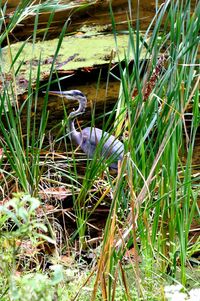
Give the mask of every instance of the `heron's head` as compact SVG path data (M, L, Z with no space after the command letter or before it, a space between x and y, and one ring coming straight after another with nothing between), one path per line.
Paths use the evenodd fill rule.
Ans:
M66 91L49 91L49 94L57 95L61 95L61 96L65 97L70 100L77 100L81 102L82 104L82 102L86 102L86 97L81 91L77 90L70 90Z
M69 116L73 116L74 118L74 114L83 113L85 110L87 103L87 99L86 97L81 91L77 90L69 90L67 91L49 91L49 94L55 95L59 95L66 98L70 100L77 100L79 103L79 108L75 112L71 112Z

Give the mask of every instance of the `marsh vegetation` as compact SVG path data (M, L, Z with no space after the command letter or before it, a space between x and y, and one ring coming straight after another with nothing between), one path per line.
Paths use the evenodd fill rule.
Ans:
M200 250L199 231L200 146L199 141L199 53L200 4L194 1L166 1L162 3L155 2L153 13L145 30L140 17L140 8L132 7L132 1L126 0L126 17L121 23L112 2L102 5L109 15L110 23L103 30L95 28L92 34L76 31L73 22L77 22L76 13L80 19L95 12L96 7L101 6L101 1L69 1L62 5L59 1L43 1L39 3L25 0L8 14L7 4L2 2L0 24L1 59L0 76L0 239L0 300L38 300L166 300L164 289L166 285L181 284L182 291L187 293L193 288L199 288L199 254ZM119 138L124 143L124 155L116 173L109 169L110 159L101 157L102 141L96 148L93 158L89 158L69 140L69 114L79 103L50 95L49 90L61 90L79 89L84 92L89 100L85 115L79 117L76 124L78 130L90 126L99 128ZM105 50L102 63L86 59L96 39L102 43L112 36L113 40ZM52 23L58 11L65 14L67 9L67 18L53 43L55 50L49 49L45 52L53 31ZM31 36L28 27L29 39L12 46L14 33L18 34L20 24L31 16L33 23ZM82 39L86 41L83 47L87 55L72 47L71 54L68 42L74 40L76 45ZM46 23L40 27L41 13L45 13ZM62 49L68 45L66 58ZM69 33L70 25L74 32ZM49 51L54 54L48 58ZM66 38L69 34L74 37Z

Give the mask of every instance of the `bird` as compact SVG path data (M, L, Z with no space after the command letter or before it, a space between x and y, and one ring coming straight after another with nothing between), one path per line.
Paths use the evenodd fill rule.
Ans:
M107 132L95 127L87 127L81 130L82 131L77 131L75 127L75 118L80 115L84 113L87 105L87 99L84 93L79 90L69 90L67 91L48 91L52 94L61 96L69 100L78 100L79 106L77 110L71 112L68 117L69 121L69 128L70 132L69 134L71 141L81 148L84 153L89 157L87 158L93 158L97 147L99 144L100 153L104 159L109 159L109 166L111 169L118 170L118 161L122 161L124 153L124 144L118 139L113 135L112 135Z

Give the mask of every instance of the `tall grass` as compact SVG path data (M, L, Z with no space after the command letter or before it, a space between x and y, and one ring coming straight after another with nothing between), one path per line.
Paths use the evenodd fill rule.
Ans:
M10 68L9 72L11 79L10 86L3 82L3 92L1 95L1 103L0 110L1 114L0 127L2 134L0 141L1 146L4 151L4 155L8 160L12 171L7 173L7 182L13 181L17 182L14 190L22 190L33 195L38 195L39 184L41 179L42 173L44 168L40 168L46 164L41 161L41 155L44 151L45 147L44 140L46 137L46 128L48 121L48 91L51 83L59 82L56 80L52 81L52 75L55 71L55 64L64 35L65 35L69 20L66 21L59 36L57 47L49 74L49 81L45 86L40 84L40 77L41 57L38 58L38 65L37 76L34 91L32 87L32 63L30 60L28 90L27 96L21 107L18 102L16 80L23 63L18 64L17 60L25 46L27 42L24 42L14 57L13 57L8 35L13 29L17 23L30 16L30 14L35 14L34 32L32 39L32 45L33 52L36 39L38 24L38 16L41 11L46 10L54 12L56 9L73 8L74 6L68 5L64 6L55 1L51 3L47 1L40 5L32 5L33 1L22 1L24 5L20 4L16 10L8 25L4 24L5 28L1 36L2 43L6 34L10 58ZM38 123L38 97L42 90L46 90L47 92L44 98L43 107L40 118L40 122ZM22 123L22 114L26 110L26 128ZM4 67L2 64L1 69L2 79L4 79ZM6 9L3 8L1 21L3 25L3 19ZM64 131L65 124L59 128L60 132ZM51 15L47 27L51 25ZM47 156L46 161L48 158L48 152L46 151Z
M124 249L127 240L134 242L134 247L141 255L142 264L138 265L137 258L133 264L133 271L136 280L138 296L145 297L145 284L148 290L155 290L154 281L159 273L169 273L174 280L179 279L182 284L186 285L188 279L186 270L190 245L189 240L189 233L192 221L198 212L197 207L197 194L195 182L192 177L192 156L197 129L199 125L199 111L198 98L199 72L197 61L197 54L199 41L198 30L200 5L196 5L195 10L191 13L191 2L167 1L160 7L145 34L140 32L139 17L136 23L136 27L129 26L129 33L130 39L125 62L126 66L124 70L119 62L120 71L121 90L117 111L119 121L115 122L117 134L128 131L128 139L124 142L127 152L123 161L127 169L122 168L120 179L114 187L115 202L116 206L122 206L118 200L122 200L122 182L126 181L127 188L126 199L131 206L132 212L127 216L128 223L124 223L119 233L117 225L111 227L116 219L117 207L111 207L110 217L107 221L104 237L103 251L99 260L98 273L96 285L103 274L102 285L102 293L105 300L113 300L115 292L116 271L120 268L119 261L119 253L115 251L116 246L113 238L118 232L119 236L117 246ZM192 103L193 110L190 133L186 128L186 122L187 110ZM145 62L141 63L140 57L144 50L149 61L146 76L142 76ZM132 300L127 290L127 282L121 270L126 299ZM133 71L129 70L128 66L130 57L134 58ZM163 54L163 64L159 65L159 57ZM115 24L114 16L111 10L113 29ZM94 290L93 300L95 299L96 291L96 286ZM113 32L117 41L117 31ZM184 155L186 162L181 161ZM196 250L200 249L197 242ZM148 284L143 281L148 278ZM180 278L177 276L180 270Z
M14 66L25 44L19 50L16 57L12 57L12 51L8 41L10 52L10 71L14 84L9 87L5 86L1 95L0 144L4 154L0 158L0 175L2 199L10 198L12 190L26 192L37 198L45 180L49 184L64 185L71 190L77 229L71 236L72 240L79 237L79 248L87 249L89 232L88 227L89 218L99 205L109 199L110 204L99 255L91 300L95 300L97 294L101 294L103 300L115 300L120 286L123 300L160 300L160 286L167 281L180 281L185 287L187 283L187 263L199 247L199 242L190 243L190 230L193 219L199 214L197 203L199 187L196 183L200 178L192 176L193 171L192 158L197 130L199 126L199 109L198 96L199 72L197 60L198 42L199 44L200 7L197 3L193 12L190 1L165 1L156 11L155 15L145 33L140 31L139 8L137 21L134 26L128 19L129 44L125 56L125 68L119 63L120 77L120 89L118 101L107 119L103 116L103 131L123 136L125 153L116 176L111 175L108 168L110 161L100 157L103 141L97 146L93 160L87 160L84 176L80 176L75 149L72 146L72 156L69 155L69 144L66 137L67 114L64 107L64 120L59 126L58 135L52 140L53 151L62 140L66 148L64 167L54 160L55 153L46 145L48 117L48 92L50 88L54 66L68 24L66 23L60 35L48 81L45 87L40 84L40 60L39 60L36 84L34 92L31 85L31 64L27 98L21 106L18 102L15 78L21 70ZM27 11L26 6L20 5L0 38L1 43L19 20L19 12L23 12L20 16L24 16ZM33 40L33 49L35 45L39 11L45 7L43 6L29 6L28 11L36 12ZM39 125L37 122L38 106L38 96L41 90L46 91ZM110 5L110 12L117 49L117 34L114 14ZM186 127L188 114L187 110L192 106L192 115L189 128ZM21 120L23 110L26 110L27 120L25 130ZM124 255L128 258L130 265L123 265ZM91 126L96 126L97 121L93 114ZM133 245L134 261L128 251ZM130 60L134 60L133 69L130 68ZM46 35L52 19L52 14L47 27ZM150 297L157 290L159 295ZM0 26L5 25L2 17ZM111 67L109 76L114 75ZM114 115L116 121L111 125ZM131 1L127 2L131 10ZM2 8L2 16L6 11ZM1 66L1 74L5 70Z

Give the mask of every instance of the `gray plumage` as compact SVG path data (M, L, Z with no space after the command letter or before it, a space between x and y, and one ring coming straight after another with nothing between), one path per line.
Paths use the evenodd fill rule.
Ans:
M54 94L63 96L70 100L77 100L79 103L79 107L77 110L70 113L69 117L70 137L73 142L80 146L84 153L86 153L89 158L93 158L94 153L97 147L97 145L101 144L100 147L101 149L100 154L105 158L110 158L111 163L110 166L112 168L117 169L118 165L118 161L122 160L124 152L124 147L123 143L114 136L98 128L90 127L85 128L79 132L75 128L75 124L74 126L75 118L80 114L84 114L87 103L87 99L85 95L81 91L77 90L70 90L68 91L48 91Z

